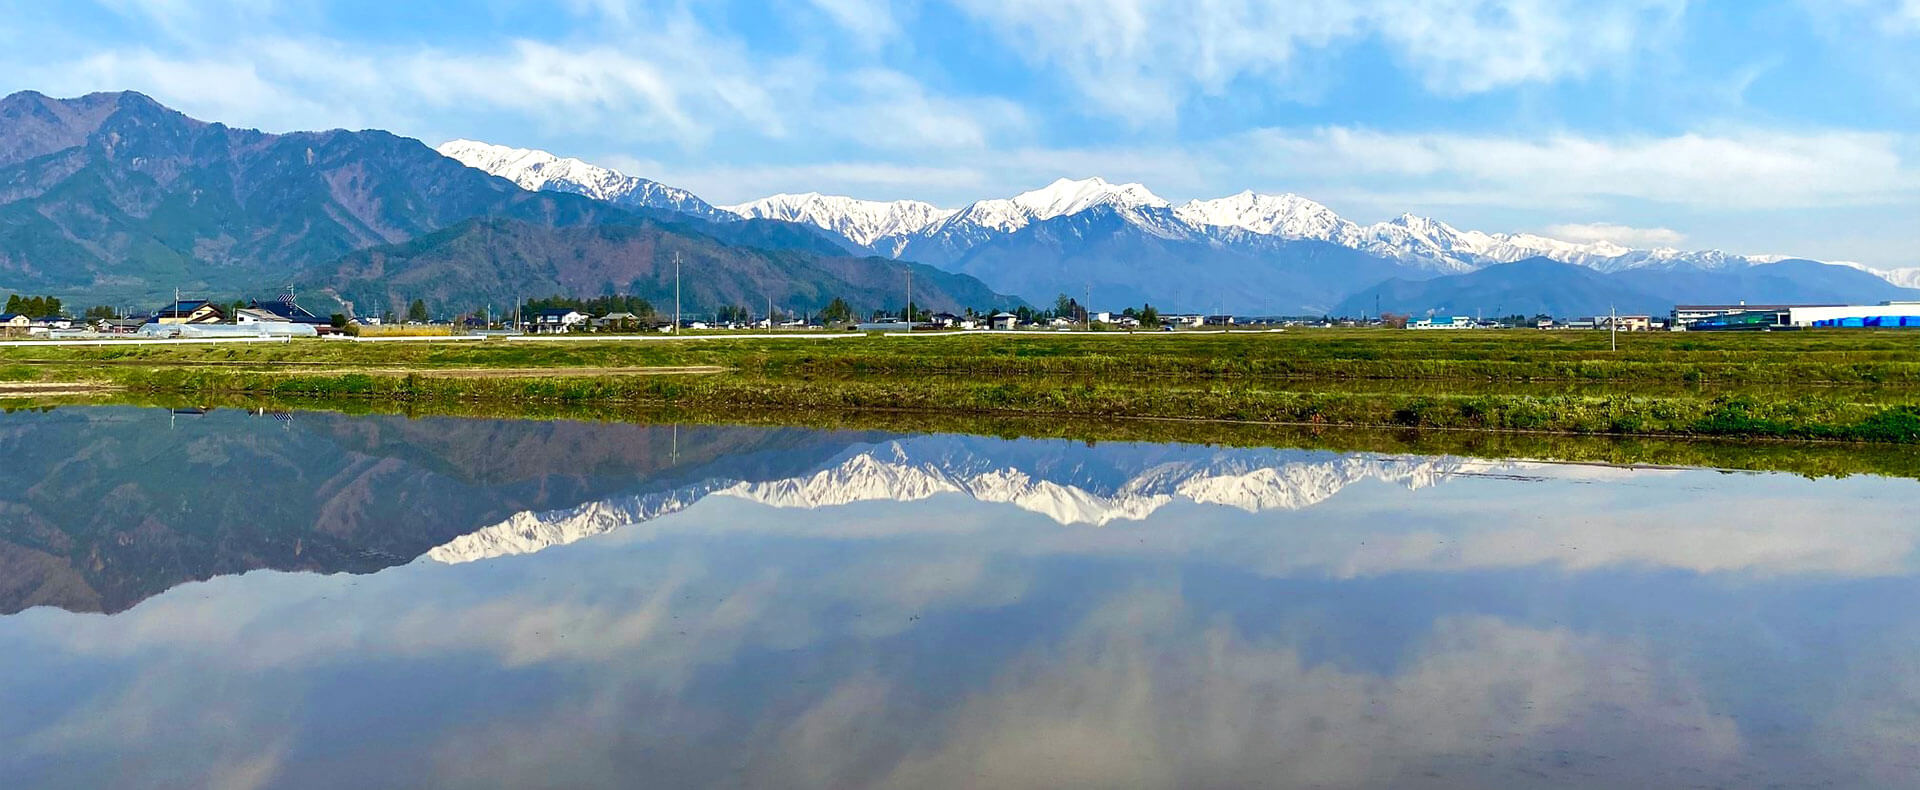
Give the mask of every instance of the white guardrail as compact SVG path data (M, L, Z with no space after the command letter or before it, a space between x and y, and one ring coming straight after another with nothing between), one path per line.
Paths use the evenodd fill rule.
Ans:
M659 342L709 340L774 339L828 340L865 337L866 333L801 333L787 334L767 333L745 334L678 335L672 334L648 335L600 335L588 334L516 335L506 337L510 341L604 341Z
M931 330L912 333L901 331L883 333L888 337L918 337L922 338L947 337L1001 336L1100 337L1159 337L1238 334L1246 335L1253 334L1280 333L1286 331L1278 328L1259 330L1250 329L1237 331L1217 330L1146 331L1129 332L1121 330L1105 331L1061 330L965 330L957 331Z
M105 339L0 341L0 347L90 346L167 345L186 345L232 343L286 343L292 340L288 337L250 337L148 339Z
M322 338L328 340L359 342L451 342L484 340L486 336L468 335L431 335L409 336L365 337L342 335L329 335Z

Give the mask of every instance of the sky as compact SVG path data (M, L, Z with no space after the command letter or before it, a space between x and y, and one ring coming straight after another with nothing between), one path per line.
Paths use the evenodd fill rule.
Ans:
M1363 223L1410 212L1485 231L1536 231L1563 238L1857 261L1888 269L1920 261L1920 0L760 0L567 0L446 3L374 0L0 0L0 92L31 89L62 97L100 90L136 89L195 117L272 131L379 127L435 144L458 137L547 150L693 190L718 205L784 192L817 191L873 199L920 199L950 207L1039 187L1059 177L1138 181L1173 202L1251 191L1301 193Z

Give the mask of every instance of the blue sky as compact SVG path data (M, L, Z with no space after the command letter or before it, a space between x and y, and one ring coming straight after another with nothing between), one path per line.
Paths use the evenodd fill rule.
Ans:
M1861 261L1886 268L1920 263L1920 28L1920 0L1427 0L902 0L423 2L352 0L0 0L0 92L32 88L55 95L135 88L198 117L271 130L380 127L435 143L458 136L556 151L692 189L716 203L735 202L778 191L819 191L879 199L918 198L950 206L1036 187L1061 176L1140 181L1172 201L1248 190L1304 193L1363 223L1411 211L1467 227Z

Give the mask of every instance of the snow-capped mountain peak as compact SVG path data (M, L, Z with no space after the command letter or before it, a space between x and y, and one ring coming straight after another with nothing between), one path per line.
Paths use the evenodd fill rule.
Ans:
M1165 208L1171 205L1138 183L1111 184L1098 176L1079 180L1060 178L1045 187L1016 195L1010 202L1028 211L1033 219L1040 220L1075 214L1097 206L1110 206L1123 209L1145 207Z
M571 193L630 207L661 208L710 219L728 219L731 215L723 215L691 192L589 163L575 158L560 157L542 150L517 148L464 139L445 142L436 151L465 165L509 180L526 190Z
M1176 216L1190 224L1198 226L1236 228L1259 234L1298 239L1314 239L1351 246L1359 238L1360 228L1322 204L1292 193L1271 195L1245 190L1237 194L1212 200L1193 200L1176 209Z
M889 202L873 201L809 192L800 194L778 194L745 203L721 208L742 217L772 219L810 224L839 234L860 245L871 245L883 238L915 233L956 213L924 202L907 200Z

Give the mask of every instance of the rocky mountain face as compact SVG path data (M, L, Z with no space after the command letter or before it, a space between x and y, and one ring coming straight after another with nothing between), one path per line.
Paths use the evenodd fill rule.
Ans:
M729 245L681 223L643 218L624 223L558 228L516 220L474 220L406 243L362 250L311 276L306 285L333 293L362 313L403 309L413 299L423 299L435 311L447 314L513 304L520 297L613 293L647 298L663 311L670 310L675 290L673 256L681 256L682 304L687 315L699 316L725 305L741 305L758 315L771 299L780 312L815 312L840 297L862 312L905 304L907 269L913 269L913 299L924 310L1013 307L1018 301L998 295L971 277L881 258Z
M236 293L281 287L299 272L370 246L401 242L475 216L508 216L548 226L590 224L621 213L606 203L576 196L528 192L442 157L419 142L379 131L270 134L191 119L136 93L95 94L68 101L22 92L0 101L0 289L56 293L94 300L149 298L173 291Z
M93 94L72 100L19 92L0 101L0 291L59 294L71 304L144 302L179 291L222 299L278 290L290 284L331 288L367 313L424 297L444 316L510 301L516 295L592 296L652 281L657 263L601 256L632 256L635 233L647 237L646 249L683 248L705 264L690 280L691 308L762 304L769 293L796 309L815 309L835 297L896 304L904 299L903 269L844 259L848 248L838 237L806 225L768 220L743 221L676 189L595 169L580 162L471 144L451 151L517 166L517 184L446 157L420 142L379 131L270 134L191 119L136 93ZM925 275L923 304L988 306L1009 303L974 281L929 270ZM501 221L517 247L486 256L451 228L489 228L480 218ZM627 229L569 233L563 230L615 226ZM448 259L448 243L470 259Z

